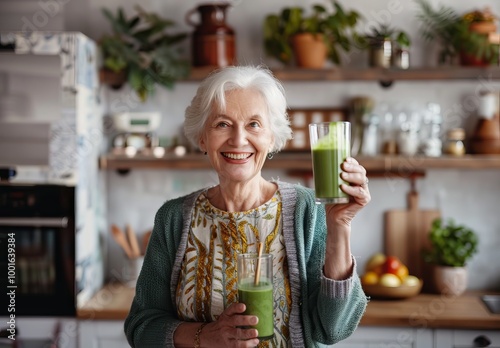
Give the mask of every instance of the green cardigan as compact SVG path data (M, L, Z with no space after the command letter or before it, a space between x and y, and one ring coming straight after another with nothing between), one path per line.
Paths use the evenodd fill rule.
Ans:
M326 231L325 212L324 207L315 203L314 191L299 185L277 182L282 199L283 231L288 261L292 300L290 320L290 337L293 347L323 347L323 344L333 344L350 336L357 326L364 313L367 303L367 299L362 289L355 265L353 275L347 280L337 281L325 278L322 272L325 254ZM125 332L131 347L174 347L173 339L175 330L182 321L178 320L175 295L181 264L184 257L192 210L195 202L201 190L185 196L167 201L157 212L153 230L136 287L136 293L128 316L125 321Z

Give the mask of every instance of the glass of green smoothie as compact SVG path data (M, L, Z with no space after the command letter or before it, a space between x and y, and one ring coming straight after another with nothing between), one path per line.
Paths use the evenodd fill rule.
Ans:
M349 122L323 122L309 125L310 140L312 157L314 184L315 188L316 202L320 204L328 204L349 203L349 196L340 189L341 184L347 184L340 176L342 163L346 158L350 156L351 144L351 126Z
M274 337L274 311L273 288L273 277L272 268L273 258L271 254L263 254L259 257L257 253L246 253L238 255L238 290L239 302L244 303L246 307L245 315L253 315L258 317L258 324L252 327L258 330L258 336L260 340L266 340Z

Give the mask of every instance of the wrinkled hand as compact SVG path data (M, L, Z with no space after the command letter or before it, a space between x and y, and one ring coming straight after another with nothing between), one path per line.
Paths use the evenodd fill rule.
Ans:
M200 337L201 345L205 347L254 347L258 345L259 341L257 337L258 333L257 329L244 329L239 327L243 327L257 324L258 320L257 316L242 315L246 308L243 303L234 303L227 308L219 317L217 321L207 324L204 328Z
M368 180L365 168L358 163L354 158L349 157L342 164L343 171L340 177L351 185L341 185L341 190L350 196L350 201L346 204L330 204L325 206L328 220L334 224L342 224L350 227L351 222L357 213L366 205L370 202L371 198L368 185Z

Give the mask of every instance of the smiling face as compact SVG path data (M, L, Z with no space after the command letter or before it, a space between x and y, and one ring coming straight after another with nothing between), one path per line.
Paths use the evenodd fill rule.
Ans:
M200 143L200 150L207 152L212 165L219 175L220 180L224 180L236 182L247 182L259 175L268 153L272 148L274 142L269 120L265 100L257 90L246 90L240 89L226 92L226 109L221 111L214 108L206 123Z

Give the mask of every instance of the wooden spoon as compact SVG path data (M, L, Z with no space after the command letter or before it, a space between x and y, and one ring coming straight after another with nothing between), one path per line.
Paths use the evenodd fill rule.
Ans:
M142 253L143 255L147 252L146 251L152 231L150 230L143 235L142 242Z
M138 242L137 237L134 232L129 223L126 226L126 232L129 244L131 248L132 254L134 258L137 258L141 256L141 254Z
M133 254L131 249L126 239L125 235L120 228L113 224L112 223L111 228L112 235L115 240L119 246L121 246L128 258L133 259Z

